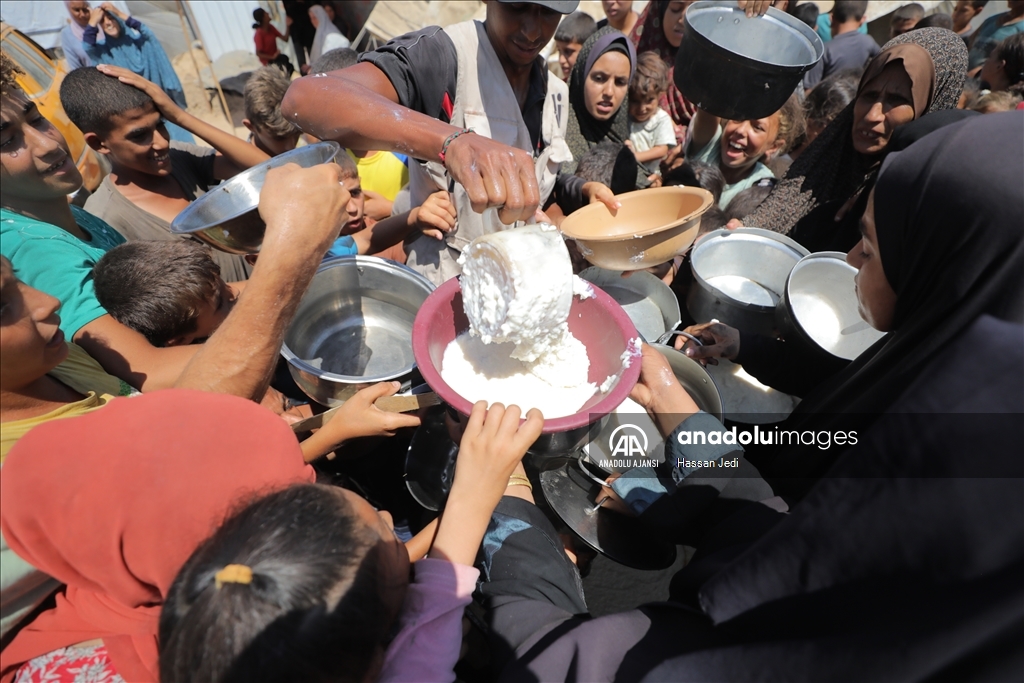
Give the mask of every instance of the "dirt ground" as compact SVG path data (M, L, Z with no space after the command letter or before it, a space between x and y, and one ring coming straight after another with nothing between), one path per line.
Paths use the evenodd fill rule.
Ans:
M203 87L198 70L208 67L210 63L202 49L193 48L190 55L187 51L172 59L172 65L182 84L188 105L188 111L197 117L225 131L231 132L243 139L248 138L248 130L242 126L233 125L230 113L225 111L217 90L209 90Z

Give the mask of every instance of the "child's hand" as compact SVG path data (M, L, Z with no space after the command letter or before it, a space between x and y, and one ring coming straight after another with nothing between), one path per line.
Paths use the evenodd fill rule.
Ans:
M540 435L544 422L541 412L535 409L530 410L524 423L520 425L520 409L514 405L506 409L500 404L495 404L488 410L485 401L475 403L464 432L457 457L454 480L431 551L430 556L465 565L472 566L493 512L505 491L511 475L530 446Z
M98 25L105 15L105 11L103 7L99 6L100 7L92 7L90 10L90 14L89 25L94 27L98 26Z
M506 408L501 404L493 404L488 411L486 402L480 400L473 407L460 444L452 490L452 496L470 486L472 496L489 515L499 501L507 486L510 476L529 448L540 435L544 422L543 417L539 410L533 409L528 412L525 423L520 425L521 410L515 405Z
M623 144L631 151L635 151L632 143L630 139L626 139Z
M444 235L454 229L457 217L455 206L447 191L440 190L428 196L421 206L412 209L410 219L414 226L425 234L439 240L443 239Z
M621 203L616 199L614 194L610 188L599 182L592 181L584 184L582 190L584 198L591 204L598 202L604 203L612 213L614 215L621 206Z
M162 116L173 123L176 123L179 115L183 110L157 85L137 74L125 68L107 64L99 64L96 68L107 76L113 77L144 92L152 99L155 106Z
M268 170L260 195L258 210L267 227L259 264L284 260L285 264L277 263L277 267L297 266L314 267L338 236L341 228L348 219L347 206L351 195L339 181L340 167L336 164L322 164L308 168L301 168L293 163Z
M665 356L648 344L643 344L641 348L641 367L640 378L630 393L630 398L646 409L657 425L663 436L667 437L683 419L700 411L699 407L679 382Z
M397 382L381 382L359 391L346 401L335 414L321 429L333 438L338 437L334 445L351 438L378 436L393 436L396 430L405 427L419 427L420 419L414 415L382 411L375 405L375 401L386 396L393 396L402 386Z

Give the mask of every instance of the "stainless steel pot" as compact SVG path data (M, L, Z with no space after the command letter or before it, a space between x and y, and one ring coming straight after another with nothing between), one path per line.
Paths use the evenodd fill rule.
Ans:
M634 271L629 278L622 277L623 272L594 267L590 267L580 272L579 277L600 287L622 306L643 339L652 343L679 324L681 315L678 300L668 285L650 273Z
M191 234L219 250L234 254L254 254L260 251L266 227L258 212L259 198L267 171L291 162L303 167L310 167L332 161L340 150L338 143L329 140L295 149L276 156L225 181L191 203L172 222L170 230L176 234Z
M794 17L771 7L763 17L749 17L733 3L701 1L689 6L684 16L683 38L677 53L674 76L677 87L696 106L714 115L735 120L755 119L769 116L781 108L800 82L804 74L821 59L824 47L816 32Z
M406 389L415 363L412 350L412 326L417 311L434 287L426 278L398 263L370 256L347 256L326 261L318 270L300 303L294 319L286 334L281 352L296 383L313 401L330 406L337 405L365 386L382 381L399 380Z
M785 338L840 358L853 360L886 334L871 327L860 315L854 280L857 270L845 262L845 254L839 252L817 252L804 257L794 267L787 279L783 297L779 302L776 311L779 328Z
M773 335L776 327L775 309L784 292L787 278L795 265L810 252L791 239L781 234L756 228L739 228L735 230L719 229L702 236L691 250L691 267L694 278L687 297L687 308L694 320L699 323L715 319L745 332Z

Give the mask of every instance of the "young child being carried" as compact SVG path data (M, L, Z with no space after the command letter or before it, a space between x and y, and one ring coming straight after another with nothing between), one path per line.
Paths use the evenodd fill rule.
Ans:
M270 158L264 152L252 145L195 117L179 107L156 85L123 68L107 65L83 68L70 73L61 84L61 102L70 119L84 133L85 141L111 163L111 172L86 203L86 210L105 221L129 240L169 240L186 239L169 233L170 223L193 200L220 182ZM219 253L214 256L225 278L231 281L246 280L251 271L241 256ZM175 123L211 144L214 150L169 140L165 122Z
M635 72L630 82L628 92L629 103L630 133L627 144L633 151L637 161L645 167L649 174L660 174L660 163L676 145L673 120L658 104L659 98L668 88L668 68L656 52L644 52L638 56Z
M717 166L724 176L725 185L717 205L724 210L737 194L765 178L775 178L774 174L765 164L774 157L785 153L797 130L801 127L802 111L796 96L791 96L780 110L765 118L737 121L725 120L698 109L690 125L684 147L686 158L692 163L697 162Z

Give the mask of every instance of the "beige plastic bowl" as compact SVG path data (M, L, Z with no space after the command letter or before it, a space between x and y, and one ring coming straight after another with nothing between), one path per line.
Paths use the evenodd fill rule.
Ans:
M674 186L642 190L616 195L621 205L615 216L603 203L590 204L576 211L564 219L559 229L564 235L576 241L583 256L592 264L610 270L640 270L664 263L685 252L694 241L698 233L701 216L714 202L711 193L699 187Z

